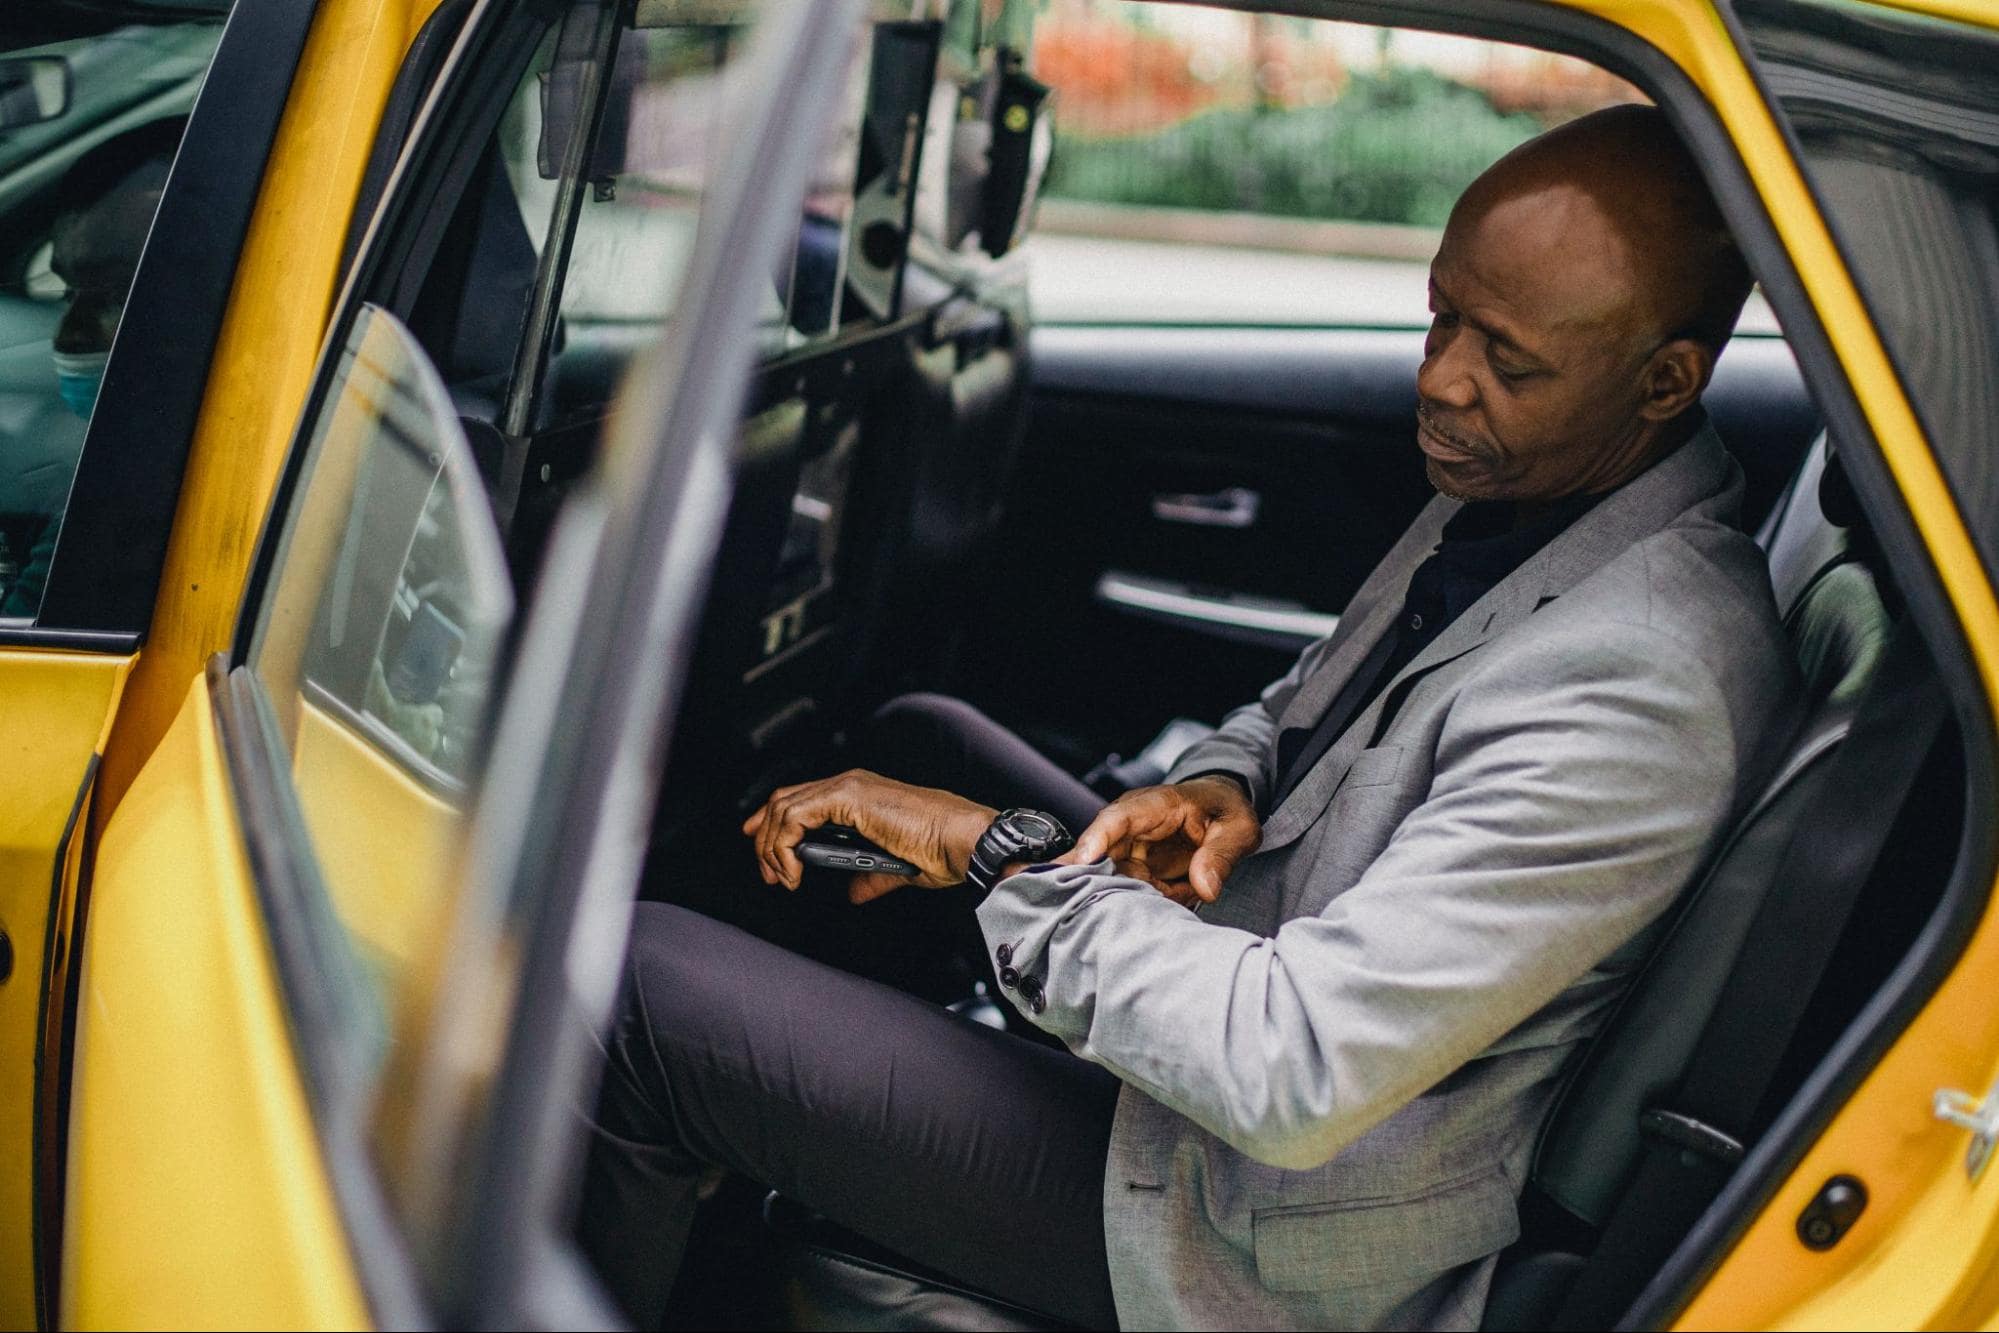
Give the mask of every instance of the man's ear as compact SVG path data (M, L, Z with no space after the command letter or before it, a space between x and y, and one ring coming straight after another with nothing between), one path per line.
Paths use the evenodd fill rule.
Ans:
M1714 354L1704 345L1690 338L1675 338L1662 345L1651 357L1646 368L1645 395L1639 413L1647 420L1664 421L1677 417L1696 403L1707 384L1714 368Z

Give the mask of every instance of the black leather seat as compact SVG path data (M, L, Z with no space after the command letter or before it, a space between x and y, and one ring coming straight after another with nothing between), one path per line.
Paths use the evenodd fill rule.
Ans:
M1806 715L1790 748L1697 882L1660 926L1657 949L1609 1022L1575 1065L1545 1124L1532 1166L1524 1238L1502 1257L1484 1322L1487 1329L1545 1328L1585 1264L1591 1239L1617 1203L1640 1156L1642 1116L1680 1076L1740 954L1743 939L1793 832L1811 812L1827 767L1886 651L1893 622L1872 568L1873 544L1823 436L1812 448L1758 538L1771 555L1773 579L1806 688ZM1060 1327L1054 1322L1022 1323L1022 1311L946 1285L793 1206L777 1201L770 1216L787 1243L799 1326L883 1329Z
M1674 911L1651 958L1609 1022L1575 1065L1544 1126L1533 1161L1523 1213L1537 1223L1502 1260L1484 1320L1487 1329L1547 1328L1586 1262L1586 1250L1624 1193L1642 1153L1645 1114L1684 1077L1694 1047L1740 957L1743 940L1792 836L1813 810L1826 772L1888 648L1893 622L1871 566L1872 543L1823 437L1810 451L1794 483L1760 536L1771 556L1773 582L1805 684L1807 714L1785 757L1697 882Z
M940 684L986 595L1005 494L1013 475L1026 420L1026 353L1017 321L1003 310L958 297L933 310L926 336L910 345L905 370L892 381L869 425L889 447L864 481L872 542L862 640L849 671L848 712L863 716L892 695Z

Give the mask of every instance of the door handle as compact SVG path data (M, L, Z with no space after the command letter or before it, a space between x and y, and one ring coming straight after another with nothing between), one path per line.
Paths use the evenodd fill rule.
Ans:
M1099 575L1093 592L1098 603L1120 610L1192 629L1239 636L1243 635L1288 648L1298 648L1329 635L1337 628L1338 615L1313 611L1297 603L1239 593L1198 591L1178 582L1114 570Z
M1254 524L1260 512L1261 493L1248 487L1235 486L1206 494L1157 493L1150 499L1153 517L1165 522L1234 529L1246 529Z

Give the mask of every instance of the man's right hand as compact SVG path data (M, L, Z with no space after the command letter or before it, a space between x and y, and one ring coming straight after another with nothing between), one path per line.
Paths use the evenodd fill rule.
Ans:
M1135 789L1106 807L1083 833L1074 848L1058 860L1083 864L1109 857L1122 872L1145 880L1182 905L1215 902L1238 861L1254 852L1261 843L1261 821L1241 785L1226 777L1211 775L1176 784Z
M754 840L759 869L766 883L798 889L805 867L796 850L808 831L828 823L846 824L891 854L917 865L921 873L912 879L877 872L854 875L849 884L849 900L860 905L908 883L932 889L962 883L974 847L998 811L948 792L901 783L858 768L828 779L780 788L743 824L742 831Z

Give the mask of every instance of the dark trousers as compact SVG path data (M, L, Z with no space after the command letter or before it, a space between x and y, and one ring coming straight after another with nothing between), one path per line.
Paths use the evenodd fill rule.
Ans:
M643 902L636 909L623 993L611 1032L582 1199L582 1241L611 1290L641 1327L660 1321L693 1217L703 1170L717 1165L769 1186L910 1259L1008 1300L1090 1328L1115 1328L1101 1219L1103 1175L1118 1081L1106 1071L1058 1050L972 1022L926 1000L803 957L683 908ZM1102 801L1026 744L960 701L910 695L884 708L862 744L862 762L893 777L955 791L987 804L1048 809L1080 832Z

